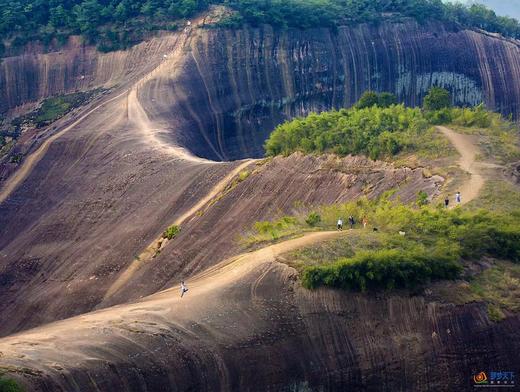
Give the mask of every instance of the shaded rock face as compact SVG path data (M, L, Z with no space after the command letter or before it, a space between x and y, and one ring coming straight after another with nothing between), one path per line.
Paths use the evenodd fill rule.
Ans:
M263 142L275 126L287 119L333 108L350 107L365 90L388 91L395 93L401 101L409 105L419 105L427 91L433 84L451 90L455 104L474 105L484 101L488 107L518 118L520 99L520 42L490 37L476 32L451 30L441 24L418 25L409 21L404 24L382 24L377 27L361 26L354 28L341 28L336 33L326 29L303 31L277 32L268 27L252 30L200 32L192 41L182 73L167 90L142 92L154 96L155 101L146 109L163 117L169 112L180 124L178 132L172 131L176 140L188 147L198 155L217 160L223 160L262 156ZM171 106L172 100L164 97L176 95L175 105Z

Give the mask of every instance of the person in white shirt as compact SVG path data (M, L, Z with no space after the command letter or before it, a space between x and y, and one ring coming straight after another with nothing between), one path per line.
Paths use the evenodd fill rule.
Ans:
M455 197L457 204L460 204L461 202L461 195L460 191L458 191L455 196Z
M343 228L343 222L341 218L339 218L337 222L337 230L340 230L340 232Z
M186 286L184 281L181 281L181 299L183 296L188 290L187 286Z

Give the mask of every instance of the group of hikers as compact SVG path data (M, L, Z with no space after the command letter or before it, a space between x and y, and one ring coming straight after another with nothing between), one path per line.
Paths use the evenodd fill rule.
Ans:
M461 192L459 191L457 191L455 195L455 200L458 206L459 205L460 205L462 200L461 197ZM448 208L449 206L450 201L449 196L446 196L445 201L445 207Z
M353 228L356 223L354 218L351 214L348 218L350 229L354 229ZM337 229L341 231L342 229L343 231L343 222L342 218L339 218L337 222ZM362 220L363 227L366 228L368 224L368 220L365 216Z
M184 281L181 281L180 292L181 290L181 299L188 290L188 289ZM348 221L350 229L353 229L356 223L355 219L351 214L348 218ZM455 195L455 201L459 206L462 200L460 191L457 191ZM343 229L343 219L339 218L337 222L337 230L342 231ZM368 224L368 219L363 216L362 221L363 228L366 228ZM444 201L446 209L447 207L448 209L450 201L449 196L447 196ZM378 229L374 227L373 230L378 232ZM398 232L402 235L406 234L403 232Z
M457 191L455 195L455 202L459 205L460 205L462 201L461 192ZM356 222L355 223L355 219L351 214L348 218L348 222L351 230L354 226ZM343 219L339 218L337 222L337 230L341 231L342 229L343 231ZM362 221L363 228L366 228L368 224L368 220L365 216L364 218L363 216ZM448 208L449 206L450 201L449 196L446 196L444 203L445 203L445 207ZM377 228L374 228L374 231L377 231Z

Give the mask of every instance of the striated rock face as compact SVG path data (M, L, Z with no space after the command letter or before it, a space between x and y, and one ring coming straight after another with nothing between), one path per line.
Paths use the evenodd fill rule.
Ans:
M272 129L282 121L311 112L351 106L365 90L391 91L409 105L418 105L429 88L434 84L450 89L457 104L472 105L484 102L491 108L518 118L520 111L520 43L492 37L471 31L454 31L441 24L431 24L422 26L409 22L404 24L382 24L377 27L361 26L354 28L340 28L337 33L325 29L306 31L275 32L269 27L251 30L201 32L192 40L187 60L182 73L168 88L163 85L161 91L149 84L149 90L141 93L155 98L153 105L146 107L149 111L163 117L168 113L182 124L175 138L200 156L222 160L262 155L262 144ZM172 95L178 98L172 107L170 99Z
M171 69L171 81L165 75L160 83L152 80L139 91L140 96L149 98L146 110L171 126L170 134L163 136L182 144L200 156L220 160L262 156L262 144L274 126L287 119L316 111L350 106L368 89L395 92L400 100L410 105L419 105L425 93L432 85L440 85L451 90L455 103L473 105L484 101L488 107L517 118L520 114L520 43L471 31L461 31L439 23L433 23L422 26L413 21L400 24L384 23L378 26L343 27L336 32L325 29L279 32L269 27L234 31L214 30L197 30L185 52L185 57L176 69ZM4 59L0 66L0 112L55 94L102 86L109 87L128 81L144 67L153 67L175 44L175 36L164 36L136 46L131 51L101 54L74 41L60 53L30 54Z
M71 38L67 46L58 52L44 53L37 49L19 56L3 58L0 63L0 114L19 106L51 96L73 92L79 90L88 90L100 87L108 88L127 83L147 69L155 66L162 60L165 53L171 51L176 42L177 36L167 36L160 38L156 38L138 45L127 51L121 51L102 54L93 47L83 45L80 40Z

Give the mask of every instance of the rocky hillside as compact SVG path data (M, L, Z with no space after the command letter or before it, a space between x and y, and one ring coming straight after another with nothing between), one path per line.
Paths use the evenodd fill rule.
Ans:
M432 85L444 86L451 91L456 103L471 105L484 101L490 108L518 118L520 111L520 42L456 28L437 23L422 25L410 21L405 23L383 23L376 28L363 25L353 28L341 28L336 32L325 29L276 31L269 27L235 31L199 29L193 32L182 60L160 83L148 83L138 92L146 101L146 111L170 124L176 122L164 137L186 146L197 155L216 160L224 160L261 156L263 142L272 128L285 119L331 108L350 106L368 89L394 92L400 100L410 105L420 104L423 96ZM33 53L4 59L0 66L0 112L52 95L83 89L119 86L130 80L145 67L151 67L166 57L175 41L170 35L138 45L128 52L102 54L73 42L60 53L38 54Z
M305 156L298 154L266 160L228 161L261 156L265 135L282 120L313 111L351 105L365 89L390 90L407 103L418 104L431 84L448 86L458 103L476 104L483 99L489 106L518 117L520 97L520 43L475 32L452 30L438 23L420 26L412 22L366 27L277 32L268 27L234 31L199 29L199 18L188 29L138 45L130 51L100 54L73 41L61 52L5 58L0 65L0 103L2 112L15 116L49 95L103 87L110 90L35 134L28 132L19 140L24 156L0 186L0 374L15 378L29 391L254 390L341 390L347 385L356 390L452 391L469 389L472 373L494 366L507 372L517 365L519 316L511 312L499 323L490 319L485 303L460 304L424 293L356 294L326 289L311 292L300 287L295 270L280 262L285 252L338 236L337 232L315 233L256 249L246 248L241 239L256 221L270 219L314 206L352 200L363 195L372 199L392 189L403 202L414 201L420 189L429 197L437 195L445 179L420 168L399 167L361 157ZM180 221L180 233L168 242L163 239L164 230ZM181 279L187 279L191 291L181 300L176 287Z

